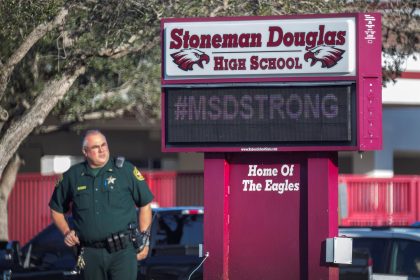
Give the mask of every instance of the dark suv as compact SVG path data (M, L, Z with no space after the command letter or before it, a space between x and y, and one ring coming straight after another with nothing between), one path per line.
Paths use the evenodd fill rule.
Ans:
M420 280L420 229L412 227L380 227L378 228L340 228L340 236L353 237L353 252L358 251L363 251L367 253L372 260L372 279L377 279L384 280L388 279L397 280ZM351 267L344 267L345 270ZM354 253L353 255L353 263L354 261ZM341 278L341 272L340 270L340 280Z
M201 262L202 258L198 257L199 245L203 243L203 207L175 207L173 208L153 208L153 221L151 231L151 245L148 258L140 262L138 268L138 280L178 280L191 278L196 280L204 278L201 267L191 275ZM75 263L75 252L64 244L62 236L55 226L51 224L33 238L21 250L17 242L5 242L0 249L0 279L41 279L45 280L52 279L56 280L65 279L80 279L79 275L74 271ZM68 221L72 226L72 218L68 217Z

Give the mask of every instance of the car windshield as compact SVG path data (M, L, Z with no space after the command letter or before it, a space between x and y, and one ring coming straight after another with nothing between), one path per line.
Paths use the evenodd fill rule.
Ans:
M173 215L162 215L158 217L156 236L151 237L155 238L155 242L157 246L162 245L196 245L203 242L203 215L190 215L177 214Z
M373 273L388 273L387 270L389 260L387 260L387 253L386 253L389 248L390 240L383 238L365 238L359 237L361 238L353 238L353 248L365 251L369 253L373 260L373 268L372 266Z
M397 239L394 246L393 251L391 265L391 273L399 275L420 277L420 243L412 240L407 240Z

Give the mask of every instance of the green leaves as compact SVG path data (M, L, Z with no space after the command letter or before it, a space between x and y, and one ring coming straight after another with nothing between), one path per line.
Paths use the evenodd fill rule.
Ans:
M27 35L38 25L43 22L51 20L62 6L65 1L27 0L29 1L15 0L4 0L0 2L0 39L2 43L0 51L1 59L3 60L10 55L13 50L19 46L23 37Z

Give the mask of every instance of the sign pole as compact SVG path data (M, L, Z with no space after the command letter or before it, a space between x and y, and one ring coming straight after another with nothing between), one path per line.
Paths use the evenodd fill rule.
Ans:
M307 199L308 219L307 226L308 248L308 277L304 279L338 279L338 268L325 263L325 239L338 236L338 152L325 153L317 154L308 159L308 190Z
M225 158L225 154L221 153L205 153L204 184L204 208L206 208L204 226L204 252L209 252L209 257L205 264L205 279L229 279L228 274L228 261L229 239L229 202L228 198L229 192L229 165Z
M209 252L209 257L204 266L204 280L221 279L268 279L323 279L334 280L338 279L338 268L325 263L325 240L330 237L336 237L338 232L337 191L338 174L337 161L337 152L311 153L268 153L263 155L256 153L239 154L225 153L205 153L204 189L204 206L206 210L204 225L204 252ZM276 187L276 183L283 184L283 187Z

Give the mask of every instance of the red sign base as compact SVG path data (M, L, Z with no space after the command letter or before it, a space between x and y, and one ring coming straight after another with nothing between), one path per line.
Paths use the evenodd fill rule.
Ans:
M204 265L204 280L222 279L227 280L253 280L257 279L272 280L320 279L333 280L338 279L338 269L325 262L325 239L338 235L338 175L337 152L313 152L273 153L205 153L204 184L205 191L204 196L205 217L204 222L204 251L210 254Z

